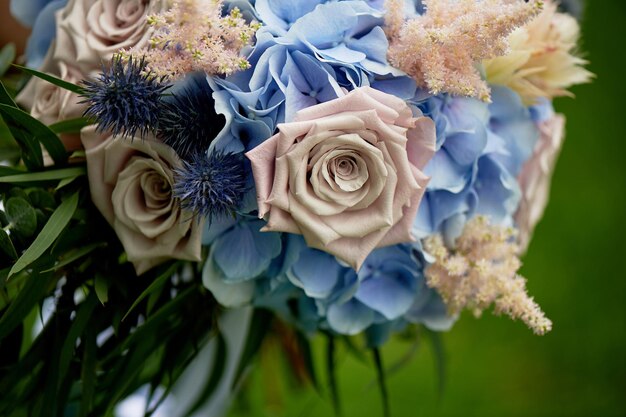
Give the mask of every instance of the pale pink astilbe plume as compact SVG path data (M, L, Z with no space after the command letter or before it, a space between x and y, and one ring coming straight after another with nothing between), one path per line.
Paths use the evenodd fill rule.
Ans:
M247 69L250 65L246 58L241 56L241 50L249 44L260 24L256 23L248 24L243 18L241 11L235 7L227 16L222 16L223 0L174 0L171 8L164 12L149 17L149 23L155 28L148 50L130 50L130 55L143 55L149 64L148 69L159 75L177 77L193 71L203 71L208 74L222 74L227 75L239 70Z
M518 247L515 240L516 233L514 229L490 225L486 217L476 217L467 223L461 236L457 239L455 249L450 250L444 245L442 237L438 235L427 238L424 243L425 250L435 258L434 263L426 269L425 273L428 286L437 290L441 295L451 314L457 314L465 308L471 309L477 317L493 303L495 314L505 314L514 319L520 319L537 334L542 335L551 330L552 322L546 317L540 308L526 292L526 280L517 273L521 265L518 255Z
M541 0L532 0L528 2L521 0L422 0L427 12L400 24L400 16L403 2L398 0L387 0L387 33L390 43L388 56L391 63L412 76L421 86L425 86L434 94L445 92L457 95L477 97L488 102L491 92L477 69L482 60L503 55L507 50L507 37L514 29L525 24L542 10Z

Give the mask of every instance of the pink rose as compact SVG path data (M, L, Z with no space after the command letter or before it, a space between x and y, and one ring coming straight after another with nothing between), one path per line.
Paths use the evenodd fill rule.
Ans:
M400 98L363 86L340 98L299 111L293 122L279 125L279 133L246 154L252 163L260 217L268 216L268 223L264 230L302 234L309 246L331 253L357 270L370 252L375 248L414 240L410 230L426 185L429 179L421 170L434 154L435 128L432 120L421 115L414 117L410 108Z
M519 230L520 249L526 251L536 225L542 217L548 201L552 174L563 143L564 136L565 116L556 114L549 119L539 124L541 134L531 157L523 166L518 178L522 194L521 202L515 217Z
M37 77L32 77L15 100L28 111L31 115L47 125L61 121L81 117L86 107L78 102L83 100L76 94ZM54 60L50 51L46 57L40 71L50 74L69 82L77 84L85 77L79 70L64 62ZM60 138L68 151L74 151L82 148L79 134L61 134Z
M82 129L81 138L86 151L89 184L93 202L116 232L127 253L128 260L134 264L137 274L141 274L153 267L172 258L194 261L199 261L201 256L201 244L202 224L192 219L190 214L183 211L172 193L174 178L173 169L180 166L180 161L173 149L162 143L154 140L136 138L132 140L109 137L96 133L94 125Z
M55 52L55 58L62 61L75 63L85 74L94 69L99 69L103 62L109 61L113 55L123 49L147 46L152 31L148 24L147 16L164 10L167 2L162 0L70 0L66 7L57 16L57 44Z

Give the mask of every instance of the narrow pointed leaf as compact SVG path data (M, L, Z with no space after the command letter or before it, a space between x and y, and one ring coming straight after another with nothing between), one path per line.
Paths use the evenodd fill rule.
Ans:
M58 134L65 133L72 133L76 134L80 133L81 129L91 124L92 123L89 119L84 117L79 117L81 118L76 118L57 122L48 126L52 131Z
M381 353L378 348L374 348L372 351L377 374L377 378L382 400L383 409L383 413L384 417L391 417L389 402L388 392L386 382L386 378Z
M14 135L15 137L15 131L20 130L26 135L30 134L33 138L41 143L46 149L56 164L64 164L67 160L67 153L63 144L58 137L52 130L29 114L20 109L4 104L0 104L0 112Z
M50 274L34 274L27 277L24 286L20 291L17 296L12 302L9 307L0 319L0 341L2 341L6 336L12 332L15 327L19 325L44 297L50 289L50 285L54 281L54 277Z
M56 239L69 223L76 210L78 204L79 196L78 191L61 203L61 204L53 213L44 227L35 240L16 262L13 266L9 274L9 278L16 273L21 271L37 259L53 244Z
M54 85L58 86L65 89L77 94L82 94L83 90L80 86L63 80L57 77L26 67L14 64L13 65L14 67L26 73L34 76L49 82Z
M341 416L341 405L338 386L337 376L336 349L335 336L329 333L328 336L326 354L326 361L329 385L330 393L334 411L336 416Z
M30 183L42 181L52 181L68 179L73 179L79 176L86 174L86 167L72 167L70 168L66 168L29 173L25 173L12 175L0 176L0 183Z
M8 92L4 84L1 80L0 83L0 104L4 104L13 107L17 108L17 106L15 102L11 96Z
M124 321L127 317L146 297L162 287L173 274L180 265L179 263L174 263L167 268L164 272L157 277L147 289L143 291L141 295L137 298L129 309L123 317L122 321Z
M429 330L427 330L426 333L432 345L435 362L436 372L438 380L438 394L441 400L445 390L446 378L446 368L445 351L442 339L440 333Z

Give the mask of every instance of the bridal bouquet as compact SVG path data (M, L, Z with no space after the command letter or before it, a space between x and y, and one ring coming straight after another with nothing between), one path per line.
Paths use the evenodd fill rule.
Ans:
M478 316L487 309L519 320L540 336L553 325L526 290L520 260L547 203L551 176L563 139L565 118L553 110L552 98L571 95L567 88L591 79L577 50L578 21L551 0L73 0L11 1L13 16L34 28L20 65L13 65L13 45L5 46L1 53L0 123L0 314L0 416L114 416L122 399L139 392L146 398L145 415L153 415L195 371L198 381L195 397L170 407L169 416L193 415L210 406L217 416L236 393L264 339L273 338L288 352L293 369L317 385L310 340L318 333L328 338L328 371L333 374L335 350L344 347L356 354L370 349L384 394L385 370L379 347L395 335L430 334L449 330L464 309ZM320 388L336 400L336 384ZM208 345L208 360L198 361Z

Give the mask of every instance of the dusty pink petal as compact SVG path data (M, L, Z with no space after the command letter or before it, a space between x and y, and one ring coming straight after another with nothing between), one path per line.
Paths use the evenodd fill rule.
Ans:
M515 218L519 231L519 244L522 251L527 249L535 227L542 217L549 198L550 186L553 171L564 140L565 116L557 114L539 125L541 134L531 157L523 166L518 178L522 194L522 198Z
M302 234L308 245L332 254L357 270L371 251L380 246L413 241L411 234L412 225L428 180L420 170L434 154L435 138L434 124L417 110L413 111L401 99L367 87L356 89L340 98L299 111L294 118L295 122L279 125L277 135L246 154L251 161L256 184L260 217L268 217L267 231L278 231Z

